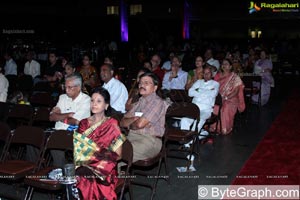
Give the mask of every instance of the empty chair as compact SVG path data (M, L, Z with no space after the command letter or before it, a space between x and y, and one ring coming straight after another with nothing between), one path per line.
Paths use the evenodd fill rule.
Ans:
M31 75L23 75L19 77L18 78L18 89L23 92L28 92L29 94L32 90L33 86L33 79Z
M34 92L31 96L29 100L32 106L36 107L39 106L52 107L54 106L56 102L55 103L54 99L49 92Z
M21 104L17 104L13 106L12 107L8 114L8 120L7 118L8 123L12 129L22 125L31 125L33 113L33 109L32 106L28 105Z
M188 91L186 90L181 90L173 89L169 91L168 97L174 102L191 102L192 100L192 98L188 96Z
M261 93L260 89L261 85L261 76L256 76L252 75L254 76L243 76L242 79L243 83L245 87L244 88L244 95L246 104L249 105L252 103L252 96L256 94L258 94L258 103L259 107L261 104Z
M6 75L6 77L9 83L8 94L8 96L18 89L18 85L17 82L18 78L17 75Z
M196 104L184 102L176 102L171 105L168 109L166 116L168 121L174 118L180 118L185 117L190 118L194 120L193 124L190 126L189 130L182 130L178 128L172 126L172 124L168 123L166 128L165 137L167 144L167 156L175 158L183 159L187 160L187 170L190 165L192 157L193 156L189 156L189 159L187 159L187 155L191 155L194 153L198 153L194 151L195 145L198 140L199 131L198 129L198 125L200 118L200 112L199 108ZM183 144L190 142L193 141L191 147L186 149L177 148L173 148L169 147L169 143L172 142ZM171 153L175 151L184 152L186 153L183 155Z
M50 128L54 127L54 122L51 122L49 119L50 113L52 108L48 107L38 107L34 109L36 110L35 111L33 115L32 122L32 126L35 126L40 127L44 129Z
M0 102L0 121L5 122L7 118L9 110L9 105L8 103Z
M6 149L8 146L11 134L11 132L10 128L6 123L2 122L0 122L0 162L1 162L3 157L4 158L8 155L4 155L6 154Z
M36 160L36 162L32 162L25 160L24 156L25 152L25 145L29 145L39 149L40 150L42 149L45 141L45 134L43 129L35 127L27 126L20 126L13 132L11 137L9 141L8 147L6 148L6 152L4 152L3 162L0 165L0 176L9 177L9 181L14 181L23 178L30 173L34 172L34 171L38 166L39 160ZM13 148L16 151L12 152Z
M60 190L64 188L64 184L63 186L58 180L55 180L47 179L48 175L48 173L57 167L52 166L51 163L51 159L52 159L49 154L49 150L56 149L67 151L73 151L73 133L65 130L56 130L49 136L47 140L44 148L41 155L41 159L44 162L40 162L37 171L29 176L25 177L24 183L28 186L26 194L25 199L31 199L35 188L43 189L52 192Z
M119 194L120 192L119 199L122 200L123 198L123 194L124 196L125 189L129 189L130 199L132 199L131 179L129 176L130 176L130 172L132 164L133 158L133 149L132 145L129 140L126 140L122 145L122 157L120 161L126 163L126 169L124 174L119 174L118 182L115 190L116 194Z
M53 90L48 82L44 81L40 81L42 82L38 82L34 84L33 88L33 92L51 92Z

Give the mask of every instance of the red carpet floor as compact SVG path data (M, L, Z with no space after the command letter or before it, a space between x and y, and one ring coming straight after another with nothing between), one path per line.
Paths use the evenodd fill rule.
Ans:
M300 91L298 90L293 92L291 96L288 99L281 112L274 121L264 137L248 160L232 183L234 185L300 185Z

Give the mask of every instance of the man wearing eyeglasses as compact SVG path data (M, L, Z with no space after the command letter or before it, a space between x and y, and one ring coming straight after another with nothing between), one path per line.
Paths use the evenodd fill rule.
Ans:
M158 87L159 81L158 77L152 72L146 72L140 76L139 86L139 92L141 96L139 100L124 116L120 123L120 126L130 129L127 138L133 145L133 162L138 160L142 160L156 156L160 151L162 146L162 142L160 138L163 136L165 129L165 116L167 109L169 105L166 101L162 100L156 93Z
M66 78L65 84L66 94L60 95L57 105L53 108L50 114L49 121L55 121L55 129L60 130L67 130L71 131L77 128L77 126L81 120L90 116L90 97L81 91L82 85L82 79L80 75L75 74ZM60 167L64 165L64 152L56 150L54 151L59 153L52 154L55 159L53 164Z

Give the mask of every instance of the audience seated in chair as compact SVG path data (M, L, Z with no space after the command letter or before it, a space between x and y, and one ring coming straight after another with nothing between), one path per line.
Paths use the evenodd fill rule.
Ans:
M222 97L221 120L222 130L218 130L219 127L214 127L214 129L217 128L217 131L225 135L231 133L234 123L234 118L238 109L241 113L245 108L244 96L243 93L244 85L240 77L232 71L232 65L230 59L224 59L222 63L222 68L221 66L222 71L215 76L215 80L220 83L220 88L219 92Z
M103 87L109 91L111 99L110 104L113 109L113 111L121 114L125 113L125 106L126 102L128 99L128 93L127 89L123 83L113 77L114 75L114 68L112 65L108 64L103 64L101 67L101 73L100 73L102 81L104 82Z
M33 79L38 76L40 76L41 72L40 71L40 63L39 63L35 60L34 59L34 53L33 51L29 51L26 56L27 60L29 60L25 63L24 70L24 74L26 75L30 75L32 78Z
M196 68L192 70L191 69L188 73L188 77L187 82L185 88L187 90L189 90L196 81L199 80L203 79L203 70L204 62L202 57L201 56L197 56L195 60L195 66Z
M129 133L127 139L132 143L133 147L133 162L140 160L144 160L156 156L160 151L162 147L162 142L161 137L163 136L165 129L165 116L167 109L169 105L156 94L156 91L158 87L159 81L158 77L153 73L145 73L140 76L139 91L141 96L139 100L133 107L133 108L126 113L121 121L120 125L129 129Z
M212 79L212 70L209 66L204 69L204 79L200 80L197 80L188 91L190 97L193 97L192 103L196 104L199 107L200 111L200 120L197 126L200 132L205 122L211 115L215 101L215 99L219 91L219 83L213 80ZM193 124L194 120L192 119L186 118L182 118L181 121L180 125L182 130L189 130L190 126ZM199 139L203 139L201 138L206 137L202 135L207 135L207 132L203 132L205 131L199 133ZM185 144L186 147L189 147L192 142L191 140L189 143ZM196 126L196 124L193 125Z
M131 90L130 88L129 97L126 103L125 108L126 106L126 111L130 110L133 106L133 104L137 102L140 97L138 85L139 81L140 78L139 78L141 74L148 72L152 72L147 68L141 68L138 73L136 79L133 84Z
M83 86L85 86L91 88L95 88L99 83L99 81L96 69L95 67L91 65L92 59L91 61L91 56L87 54L84 54L82 60L82 65L79 72L81 75L83 79Z
M167 72L164 76L162 84L162 88L163 90L180 89L184 90L185 88L186 82L187 84L188 73L182 70L181 65L182 65L181 60L178 56L174 56L172 60L171 61L171 71Z
M151 62L151 71L155 74L156 74L159 79L159 83L158 85L159 89L161 87L163 78L165 74L165 72L162 68L161 70L160 63L161 65L161 59L160 55L156 54L152 55L150 62ZM144 62L144 67L146 67L145 64Z
M107 111L109 107L110 96L108 91L103 88L95 88L92 92L90 108L93 115L80 121L78 129L74 134L74 159L76 167L76 175L78 175L76 187L79 189L82 196L80 199L107 199L111 200L116 199L115 189L117 185L117 172L116 170L117 160L121 158L122 152L122 145L126 139L124 135L122 135L120 129L116 120L107 116Z
M12 52L8 51L4 53L4 58L6 61L4 67L5 75L17 75L17 69L18 69L17 65L12 56Z
M74 75L67 77L65 82L66 94L60 95L57 105L53 108L51 112L49 117L50 121L55 121L55 129L60 130L72 130L76 129L80 121L81 120L90 116L90 97L87 95L81 92L82 82L82 78L78 75L74 74ZM55 159L54 160L54 165L61 167L64 165L64 158L65 160L64 152L60 151L52 150L52 155Z

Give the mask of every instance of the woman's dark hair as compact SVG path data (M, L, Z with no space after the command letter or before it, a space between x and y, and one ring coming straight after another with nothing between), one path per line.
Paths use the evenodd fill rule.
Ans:
M90 54L86 53L84 53L82 57L83 60L85 58L83 57L88 57L89 61L92 61L92 58Z
M111 114L110 99L110 95L109 93L105 88L101 87L98 87L94 88L91 92L90 96L91 96L95 93L97 93L101 95L104 99L104 101L106 104L110 104L109 105L107 109L106 111L105 109L105 114L106 116L110 116Z
M232 66L232 61L230 59L226 58L224 58L222 62L225 61L227 61L230 65L231 66ZM231 73L233 71L233 67L231 67L230 71ZM224 72L224 71L221 66L221 71Z
M140 80L142 77L148 76L151 77L152 81L153 81L154 85L158 86L159 82L159 79L157 75L152 72L147 72L143 74L140 76Z
M147 68L143 67L141 68L140 68L138 72L142 72L141 71L145 73L150 73L151 71Z
M143 66L145 63L149 63L151 66L152 68L152 63L150 59L147 59L143 61Z
M70 61L66 63L65 66L67 65L74 69L75 68L76 68L74 64Z
M232 65L232 63L231 59L225 58L224 57L223 62L225 60L229 62L230 65Z

